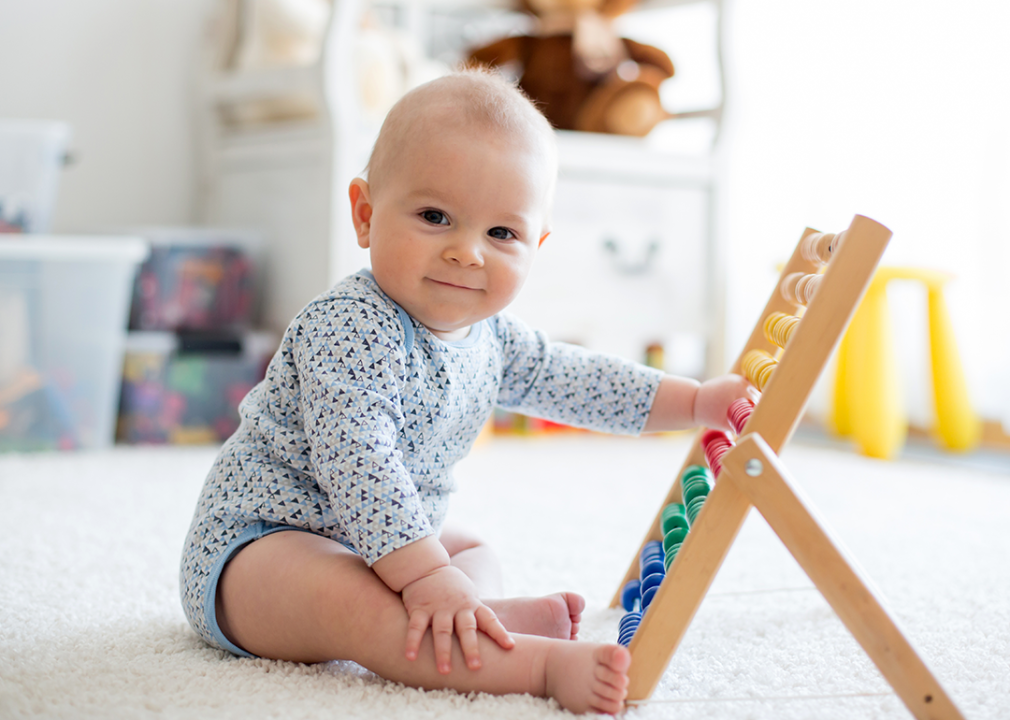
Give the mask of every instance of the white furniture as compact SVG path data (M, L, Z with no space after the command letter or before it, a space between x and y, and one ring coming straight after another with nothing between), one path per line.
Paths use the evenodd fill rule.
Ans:
M561 165L553 233L546 243L529 282L512 310L555 337L642 360L648 343L665 344L669 369L699 375L723 371L720 255L713 226L715 174L712 156L683 157L655 151L649 140L566 132L559 133ZM341 277L367 265L367 255L355 245L346 192L349 181L363 169L379 126L361 111L355 76L355 41L365 3L361 0L336 1L319 61L306 67L235 73L209 70L201 88L203 222L253 228L267 234L266 326L280 331L306 302ZM502 26L509 19L501 4L471 0L428 0L391 6L405 29L424 37L440 35L428 44L444 50L446 32L487 31L488 23L469 22L483 13ZM316 109L313 117L248 127L230 127L221 117L236 103L295 96ZM687 114L720 118L721 100L717 107ZM459 48L480 44L485 38L457 38ZM682 4L683 0L661 0L641 7Z
M553 232L541 249L530 279L511 310L556 339L574 342L642 361L648 344L664 345L668 370L693 375L722 371L720 283L712 221L714 174L710 158L670 158L654 152L638 139L565 132L559 134L561 164Z

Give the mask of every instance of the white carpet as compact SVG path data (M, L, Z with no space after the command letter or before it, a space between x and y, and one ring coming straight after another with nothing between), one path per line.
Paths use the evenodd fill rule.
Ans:
M523 696L497 697L411 690L381 680L349 663L309 666L234 658L204 646L187 626L179 604L176 575L180 547L212 449L119 449L94 454L0 456L0 717L131 718L553 718L566 715L555 703ZM792 445L783 457L828 521L883 592L907 635L966 716L975 720L1010 716L1010 473L974 471L944 463L880 463L843 452ZM658 702L628 711L628 718L906 718L908 713L760 517L752 513L654 697ZM482 447L458 469L461 490L453 502L454 519L475 526L501 552L509 593L525 595L572 589L583 592L589 604L583 639L614 641L619 612L605 608L687 448L683 439L623 440L584 436L554 440L497 440Z

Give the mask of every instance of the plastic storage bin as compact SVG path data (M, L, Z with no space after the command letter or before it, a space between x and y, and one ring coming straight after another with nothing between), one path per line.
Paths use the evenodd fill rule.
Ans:
M136 270L149 251L142 239L121 237L0 237L0 451L91 448L105 447L113 443L131 290Z

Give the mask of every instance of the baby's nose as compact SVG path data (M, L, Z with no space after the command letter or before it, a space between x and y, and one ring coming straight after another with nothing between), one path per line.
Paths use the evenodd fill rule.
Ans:
M480 241L469 238L458 238L457 241L448 245L443 256L448 260L454 261L465 266L483 266L483 255Z

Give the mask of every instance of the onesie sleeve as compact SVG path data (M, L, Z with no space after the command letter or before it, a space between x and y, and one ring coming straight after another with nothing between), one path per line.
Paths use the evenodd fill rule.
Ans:
M400 392L405 360L401 324L392 311L355 300L336 298L315 312L305 313L299 333L296 354L304 426L317 482L328 498L344 533L369 566L386 554L434 533L396 443L404 422Z
M502 313L496 316L497 336L503 356L502 378L497 403L507 409L579 427L612 433L636 435L642 432L664 372L616 356L594 352L573 345L549 341L545 333L533 331L515 317Z

